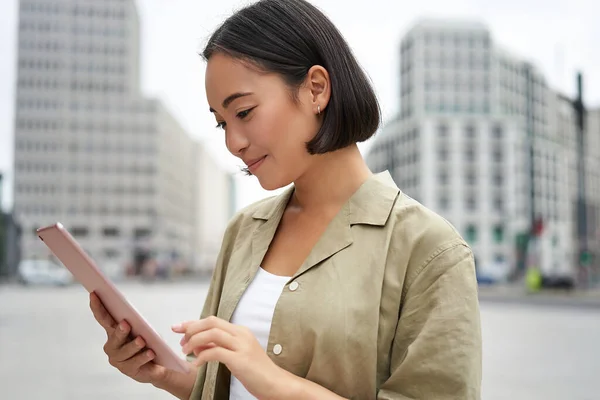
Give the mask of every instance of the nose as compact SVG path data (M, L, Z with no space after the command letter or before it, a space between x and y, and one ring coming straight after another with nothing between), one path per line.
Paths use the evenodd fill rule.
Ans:
M226 136L226 146L229 152L234 155L239 157L249 145L249 142L246 136L238 129L228 126L225 136Z

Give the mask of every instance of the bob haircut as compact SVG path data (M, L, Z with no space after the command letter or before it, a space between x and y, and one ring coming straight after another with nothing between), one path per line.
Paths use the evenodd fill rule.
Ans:
M359 65L341 34L329 19L317 8L304 0L261 0L238 11L224 21L211 36L201 55L207 62L217 51L256 67L262 72L279 74L291 89L293 99L297 102L297 93L311 67L318 64L327 70L330 76L331 92L329 103L323 111L323 124L312 140L307 143L307 151L311 154L321 154L334 151L368 139L374 134L380 125L381 111L373 89L366 75Z

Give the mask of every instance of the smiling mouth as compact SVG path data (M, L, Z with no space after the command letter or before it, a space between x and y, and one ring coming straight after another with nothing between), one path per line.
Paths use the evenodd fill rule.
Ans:
M247 165L247 169L251 172L252 172L258 168L266 158L268 156L265 156Z

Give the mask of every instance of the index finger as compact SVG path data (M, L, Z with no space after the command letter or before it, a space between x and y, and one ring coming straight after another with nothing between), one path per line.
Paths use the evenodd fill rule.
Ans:
M192 321L186 321L180 324L174 331L178 333L184 333L184 341L189 341L190 337L196 334L213 328L217 328L232 335L235 335L237 331L237 327L226 320L214 316L210 316L203 319Z
M92 311L95 318L102 327L107 331L115 328L117 324L116 322L108 312L97 295L93 291L90 295L90 307Z

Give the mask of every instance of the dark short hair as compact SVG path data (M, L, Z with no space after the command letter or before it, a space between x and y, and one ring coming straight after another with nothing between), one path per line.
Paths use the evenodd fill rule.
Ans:
M313 139L306 144L309 154L320 154L337 150L368 139L373 135L380 125L381 111L371 83L353 55L347 43L332 22L318 8L303 0L261 0L234 13L212 34L202 54L206 61L217 51L255 65L260 70L279 74L295 93L304 81L310 68L315 65L323 66L330 74L331 98L324 111L322 127Z

